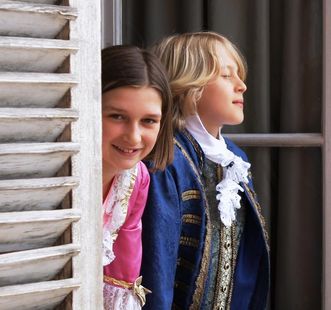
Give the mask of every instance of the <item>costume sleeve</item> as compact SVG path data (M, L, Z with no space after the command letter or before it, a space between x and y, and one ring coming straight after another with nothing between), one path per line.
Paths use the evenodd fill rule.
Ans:
M153 292L146 296L147 302L143 309L160 310L170 310L172 306L176 268L177 254L179 245L181 218L179 193L173 176L169 168L164 171L151 174L151 181L148 199L143 219L143 258L142 265L143 285Z
M123 288L114 286L104 283L103 291L104 301L104 310L141 310L142 307L137 296L134 293L132 289Z
M122 228L128 230L136 229L137 228L141 229L141 220L146 204L148 192L150 181L150 177L147 169L144 163L139 162L139 171L137 179L135 186L134 191L130 200L128 214L127 218ZM141 243L141 238L140 241Z
M127 217L118 234L118 236L114 244L114 248L115 260L109 265L105 267L106 273L111 275L117 279L132 283L137 279L140 273L142 254L142 249L141 232L142 228L141 219L146 203L149 184L149 175L147 169L143 163L139 163L139 170L134 189L130 198Z

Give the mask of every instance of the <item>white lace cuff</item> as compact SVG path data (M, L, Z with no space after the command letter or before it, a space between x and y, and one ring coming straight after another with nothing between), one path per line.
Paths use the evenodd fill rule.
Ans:
M104 299L104 310L139 310L142 308L140 302L138 298L131 289L123 288L110 285L111 284L104 283L103 293Z
M112 235L109 230L105 230L103 233L103 266L105 266L111 263L115 258L115 256L113 250L113 244L116 239L116 236L112 236Z

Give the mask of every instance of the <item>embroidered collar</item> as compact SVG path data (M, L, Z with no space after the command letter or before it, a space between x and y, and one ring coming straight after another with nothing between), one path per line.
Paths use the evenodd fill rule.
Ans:
M197 114L185 118L186 128L197 141L204 152L206 157L212 161L221 165L224 169L224 178L216 187L217 193L216 198L219 202L218 209L220 212L220 217L222 222L225 226L230 227L232 222L236 220L236 210L241 207L240 202L241 198L237 191L245 191L239 184L241 182L248 183L248 170L250 167L250 163L244 161L228 149L224 139L219 131L219 138L217 139L208 133Z
M113 245L118 235L118 232L125 221L127 214L130 199L138 172L138 164L136 166L130 169L121 171L122 172L115 176L108 194L103 205L104 214L103 217L103 265L105 266L111 263L115 258L113 250Z

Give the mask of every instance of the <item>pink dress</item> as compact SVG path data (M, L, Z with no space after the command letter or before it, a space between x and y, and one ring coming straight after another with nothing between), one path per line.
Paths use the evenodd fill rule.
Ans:
M141 237L142 229L141 218L145 207L149 185L149 175L146 167L141 161L133 168L122 172L114 178L112 185L106 198L103 205L104 213L104 224L103 224L104 236L103 244L104 250L103 261L104 267L104 308L109 310L114 309L118 310L123 309L140 309L144 302L144 292L147 292L141 285L140 271L142 255L142 246Z

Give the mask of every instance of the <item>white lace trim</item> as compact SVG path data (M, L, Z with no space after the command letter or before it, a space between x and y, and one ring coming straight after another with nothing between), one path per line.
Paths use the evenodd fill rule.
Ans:
M142 308L140 302L138 298L131 289L129 289L113 286L104 282L103 294L104 298L104 310L139 310Z
M217 193L216 198L219 202L218 207L220 214L221 221L225 226L230 227L232 222L236 220L236 210L241 207L240 202L241 198L237 191L245 191L239 184L241 182L248 183L248 170L251 166L250 163L244 161L228 149L220 131L219 132L219 139L217 139L208 133L201 121L198 115L193 115L186 118L185 123L187 129L197 141L208 159L221 165L224 169L224 175L223 179L216 187Z
M113 245L117 237L119 230L125 221L127 214L128 206L129 202L134 186L138 171L137 165L131 169L124 170L119 174L115 176L110 191L107 196L106 201L104 205L104 214L108 214L108 220L104 223L103 230L103 266L110 264L115 258L113 250Z

